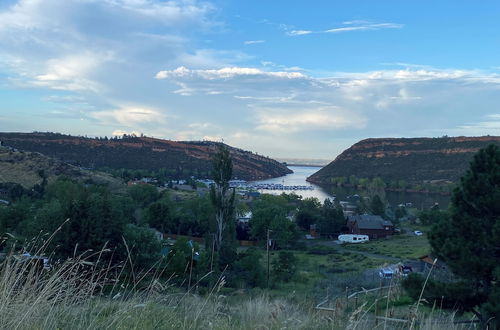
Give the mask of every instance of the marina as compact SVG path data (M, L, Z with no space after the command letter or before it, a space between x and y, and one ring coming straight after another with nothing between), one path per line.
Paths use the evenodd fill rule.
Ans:
M314 187L310 185L291 185L275 184L271 183L269 184L263 183L259 183L261 184L250 184L246 186L246 187L250 189L263 190L290 190L294 191L299 190L314 190Z

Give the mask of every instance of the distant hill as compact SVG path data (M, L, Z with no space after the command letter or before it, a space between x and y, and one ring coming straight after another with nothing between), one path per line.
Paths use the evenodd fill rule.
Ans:
M330 161L325 159L318 159L298 158L277 158L278 161L285 163L289 166L305 166L318 167L316 166L322 167L327 165Z
M125 185L119 180L114 178L108 174L95 171L84 170L77 167L46 156L39 153L33 152L14 151L8 148L0 147L0 184L11 183L18 183L26 189L31 189L36 184L41 184L43 179L42 175L46 177L48 182L52 182L62 175L78 181L88 183L104 184L109 186L111 190L116 191L125 190Z
M79 137L54 133L0 133L0 139L5 145L22 150L41 153L68 163L87 168L98 169L102 168L121 169L146 169L151 170L166 169L174 177L185 177L191 175L199 177L209 177L212 166L212 157L217 151L219 143L206 141L188 142L174 141L143 137L130 136L110 139ZM263 179L281 176L292 172L283 164L267 157L258 155L251 152L227 146L233 159L233 174L235 178L249 180Z
M320 184L328 184L332 182L333 178L355 176L359 178L368 178L381 177L387 182L394 180L404 180L411 184L417 184L425 182L440 181L458 182L459 178L464 174L474 154L480 149L491 143L500 144L500 137L492 136L485 136L481 137L452 137L430 138L373 138L363 140L355 144L341 154L332 162L308 178L309 182Z

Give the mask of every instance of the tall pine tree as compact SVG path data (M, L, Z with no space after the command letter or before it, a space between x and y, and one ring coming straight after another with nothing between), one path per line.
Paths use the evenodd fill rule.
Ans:
M474 298L479 303L473 311L482 321L484 326L488 319L495 317L495 321L500 327L500 307L497 300L500 295L500 168L500 150L496 145L491 145L476 154L468 170L453 194L452 199L451 217L444 217L435 225L430 233L429 238L433 251L437 257L444 261L455 274L468 281L473 291Z

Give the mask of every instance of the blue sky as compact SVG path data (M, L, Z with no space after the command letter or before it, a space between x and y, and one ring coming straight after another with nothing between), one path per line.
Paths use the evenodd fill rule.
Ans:
M136 132L156 137L177 140L223 139L226 143L273 157L318 158L332 159L343 150L361 139L372 137L409 137L453 135L500 135L500 4L496 1L241 1L78 0L11 0L0 2L0 131L51 131L92 136L108 136Z

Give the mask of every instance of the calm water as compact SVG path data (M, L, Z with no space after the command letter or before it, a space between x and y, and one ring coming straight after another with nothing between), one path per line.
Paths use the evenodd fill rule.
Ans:
M321 201L323 201L327 198L331 198L333 196L322 188L320 186L312 184L306 181L306 178L321 169L321 167L292 166L291 166L288 167L294 172L292 173L281 177L263 180L255 181L250 183L258 184L262 183L267 184L281 184L289 186L298 185L302 185L313 186L315 190L299 190L295 191L294 190L295 194L302 196L303 198L314 197L318 198ZM284 190L259 190L263 193L276 194L281 194L282 192L291 193L291 190L282 191Z
M337 199L343 201L350 201L349 196L356 194L362 195L363 191L356 190L351 188L347 188L324 186L320 186L307 182L306 178L321 169L320 167L288 166L294 173L280 177L271 179L255 181L251 183L280 183L284 185L310 185L314 187L314 190L298 190L294 192L304 198L311 197L316 197L321 201L336 196ZM434 203L439 203L441 208L446 208L449 202L449 196L443 196L435 194L396 192L386 192L386 197L388 201L392 206L396 206L402 203L411 203L418 208L428 208L434 205ZM274 194L289 193L292 191L272 190L262 190L259 192Z

